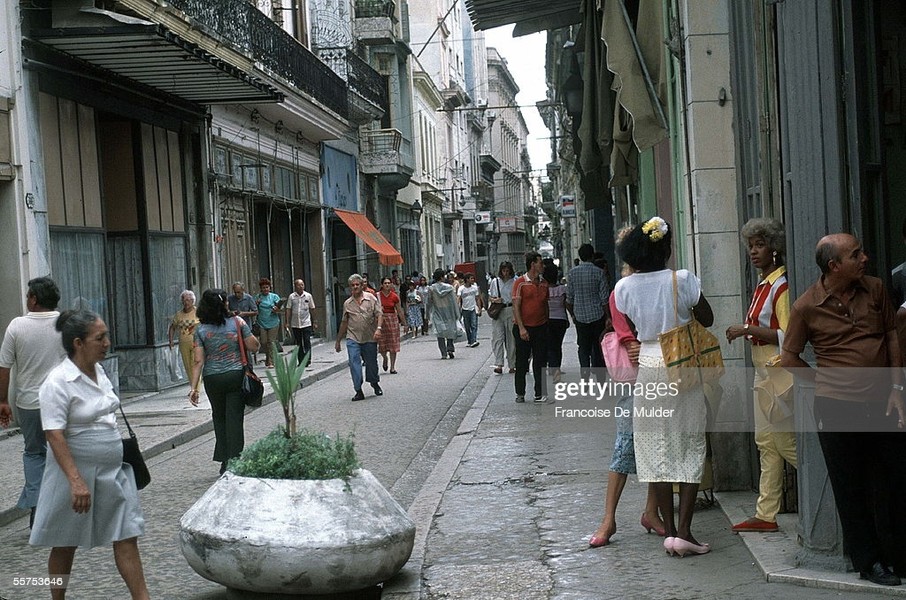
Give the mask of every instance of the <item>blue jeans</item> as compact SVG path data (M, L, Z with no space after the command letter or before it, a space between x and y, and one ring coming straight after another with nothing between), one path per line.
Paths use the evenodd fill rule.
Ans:
M361 391L363 382L362 373L362 365L363 359L365 364L365 380L373 386L379 384L380 378L378 373L377 352L377 342L372 342L360 343L347 338L346 343L349 367L351 374L355 391L357 392Z
M462 310L463 325L466 332L468 344L472 344L477 341L478 325L477 314L476 310Z
M25 483L17 504L19 509L28 509L36 507L45 464L46 454L46 441L41 421L40 410L17 408L17 420L24 439L23 465L24 469Z

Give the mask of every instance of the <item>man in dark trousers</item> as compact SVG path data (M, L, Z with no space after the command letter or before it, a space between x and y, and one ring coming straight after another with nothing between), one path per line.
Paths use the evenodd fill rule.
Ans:
M609 290L607 283L605 272L594 264L594 247L587 243L580 246L578 252L581 263L569 271L567 284L566 307L576 326L579 362L583 377L587 377L589 367L605 367L599 339L605 330Z
M793 305L781 352L782 365L798 376L815 382L814 416L844 536L844 546L860 576L880 585L900 585L901 579L888 568L893 564L898 571L906 568L903 545L904 517L903 513L906 472L902 464L906 453L906 432L902 431L905 419L903 374L892 303L880 279L864 275L868 259L856 237L843 233L824 236L817 245L815 257L822 274L816 283L807 289ZM808 342L813 346L818 369L814 370L800 356Z

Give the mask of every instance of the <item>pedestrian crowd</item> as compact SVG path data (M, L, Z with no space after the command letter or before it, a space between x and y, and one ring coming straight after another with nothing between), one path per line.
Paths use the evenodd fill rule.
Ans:
M783 224L773 219L751 219L740 231L751 264L760 273L747 312L724 331L728 344L740 340L750 345L755 442L760 456L759 492L752 517L731 526L734 532L777 532L785 462L797 466L793 378L805 379L815 387L814 415L848 555L862 578L881 585L899 585L906 570L906 523L900 510L906 490L906 452L903 357L906 340L906 301L898 310L879 279L866 275L868 258L858 239L848 234L831 234L818 241L815 254L821 276L796 301L790 300ZM534 403L547 403L547 379L561 383L564 333L575 326L581 378L600 377L612 357L604 335L611 332L633 368L634 391L675 383L660 340L673 329L694 322L710 328L715 318L698 277L688 270L668 268L674 235L670 224L656 216L618 233L616 251L623 264L619 280L611 286L607 262L589 243L578 247L578 261L567 273L535 251L526 253L520 274L509 261L501 262L484 295L473 274L434 270L431 283L417 272L402 278L395 269L374 288L366 273L349 275L334 351L345 346L355 401L365 400L364 383L382 397L379 354L383 373L398 374L401 335L434 335L441 360L456 359L456 341L477 348L479 318L486 310L492 320L493 373L513 373L515 402L525 403L528 372L532 371ZM61 295L52 278L40 277L27 282L27 314L10 322L0 347L0 427L12 423L11 394L15 396L16 418L23 435L25 484L16 506L30 511L31 544L51 547L49 574L69 575L77 548L111 544L117 566L133 598L148 598L137 541L145 529L132 467L123 461L121 437L116 428L116 411L123 409L101 364L110 348L109 330L99 315L86 310L56 311ZM174 368L183 368L190 383L189 402L198 406L201 384L210 402L215 435L213 458L221 472L244 448L243 378L260 350L267 368L273 368L284 331L299 348L298 361L310 360L317 303L300 278L286 299L274 292L269 278L260 278L255 296L237 281L227 290L206 289L196 304L195 292L185 289L167 330ZM712 547L693 535L694 504L707 466L708 387L700 385L656 397L636 392L614 399L622 409L609 467L602 522L589 540L590 547L607 547L617 533L616 508L630 473L648 488L639 524L663 537L662 548L672 556L707 555ZM813 347L817 370L801 357L808 343ZM656 408L672 417L653 417Z

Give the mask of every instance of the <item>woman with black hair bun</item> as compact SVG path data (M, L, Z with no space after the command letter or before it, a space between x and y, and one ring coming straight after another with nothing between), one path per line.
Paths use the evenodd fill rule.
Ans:
M633 228L618 244L617 250L621 257L635 272L632 276L621 279L614 289L616 309L628 317L636 327L639 343L639 371L635 389L647 391L634 396L634 447L639 481L651 484L666 529L665 549L670 555L703 554L710 552L710 545L697 542L691 531L695 500L703 473L706 450L706 402L701 388L677 394L672 392L658 336L695 318L707 328L713 324L712 309L702 292L699 278L687 270L674 271L666 267L671 253L672 234L669 223L656 216ZM673 493L674 483L679 485L678 520L674 516ZM647 392L656 389L666 390L657 394Z

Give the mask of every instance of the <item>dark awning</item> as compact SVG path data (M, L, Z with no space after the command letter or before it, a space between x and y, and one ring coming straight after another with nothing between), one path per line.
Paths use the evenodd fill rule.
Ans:
M403 264L404 261L400 253L375 227L364 214L352 211L333 209L337 216L359 237L369 246L379 254L379 261L382 266L393 266Z
M566 26L581 22L580 0L464 0L475 30L485 30L504 25L515 24L513 35L518 36Z
M59 28L34 32L34 39L83 61L196 104L220 104L250 102L278 102L283 100L283 93L206 51L157 24L139 24L96 27Z

